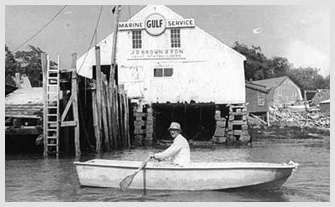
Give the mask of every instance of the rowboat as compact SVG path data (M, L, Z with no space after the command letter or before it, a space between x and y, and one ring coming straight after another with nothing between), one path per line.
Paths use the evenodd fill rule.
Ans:
M278 188L289 178L293 170L297 169L298 164L291 161L288 163L280 163L238 162L202 163L192 163L187 167L181 167L170 165L166 165L155 162L148 162L146 166L134 178L130 187L133 189L141 189L145 188L151 190L188 190L192 191L201 190L219 190L237 188L246 188L267 189ZM100 187L107 187L118 188L121 181L128 175L134 173L142 163L138 161L110 160L102 159L94 159L83 162L74 162L77 172L80 184L83 186Z

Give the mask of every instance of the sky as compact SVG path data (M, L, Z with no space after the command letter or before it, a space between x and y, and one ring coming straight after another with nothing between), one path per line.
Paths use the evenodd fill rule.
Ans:
M286 58L296 67L312 67L320 69L320 74L326 77L330 72L330 5L308 4L304 5L184 5L166 5L184 18L194 18L197 26L231 47L237 41L251 48L252 45L261 47L263 53L269 58L277 56ZM46 27L24 46L17 48L23 43L37 33L43 26L47 24L54 15L62 9L64 5L48 5L44 6L32 5L5 5L5 43L11 51L27 50L29 44L38 47L49 54L51 59L56 61L59 54L62 68L70 68L71 54L75 52L80 58L89 48L101 7L100 5L69 5ZM93 45L106 37L112 32L113 24L112 5L104 5L102 11L97 31L97 37L93 39ZM120 21L126 21L142 9L146 5L122 5Z

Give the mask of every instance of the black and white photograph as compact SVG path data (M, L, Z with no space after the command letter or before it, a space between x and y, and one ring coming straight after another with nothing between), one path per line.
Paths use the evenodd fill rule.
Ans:
M330 14L333 8L329 2L320 0L289 4L251 3L235 4L230 1L198 4L159 1L148 4L141 2L100 1L71 4L63 0L52 4L6 1L4 6L5 60L5 138L4 143L5 203L26 202L116 202L120 203L137 202L314 202L330 204L331 199L330 84Z

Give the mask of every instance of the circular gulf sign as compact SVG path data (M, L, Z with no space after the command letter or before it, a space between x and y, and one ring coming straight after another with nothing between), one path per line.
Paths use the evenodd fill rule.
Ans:
M160 14L156 13L153 13L146 18L145 23L145 28L148 33L155 36L162 34L165 31L166 27L166 21L164 17Z

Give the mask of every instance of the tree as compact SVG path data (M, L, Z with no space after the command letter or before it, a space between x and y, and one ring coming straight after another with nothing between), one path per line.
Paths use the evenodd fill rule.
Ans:
M7 46L6 44L5 46L5 84L6 84L10 85L15 86L15 83L13 79L15 77L15 73L19 72L18 69L18 65L14 57L14 56Z
M251 50L245 45L238 42L235 42L233 48L234 49L246 57L245 68L245 79L247 80L251 79L256 80L261 80L265 78L265 72L268 68L268 62L266 56L261 52L261 48L259 47L252 46Z
M21 74L25 74L28 76L31 83L32 87L38 87L42 86L42 73L41 58L41 54L45 52L40 49L40 48L30 45L29 46L29 51L19 51L15 53L15 57L17 62L19 65ZM50 67L53 67L57 65L54 61L50 61Z
M268 61L268 67L269 67L265 76L267 77L265 78L270 78L286 76L289 71L292 67L292 66L291 62L290 64L287 58L281 57L274 57L269 60Z
M320 69L316 68L306 67L308 68L298 67L300 68L290 70L288 73L289 78L292 80L299 86L302 91L306 90L310 90L323 89L329 88L330 79L329 75L328 80L321 75L319 73Z

